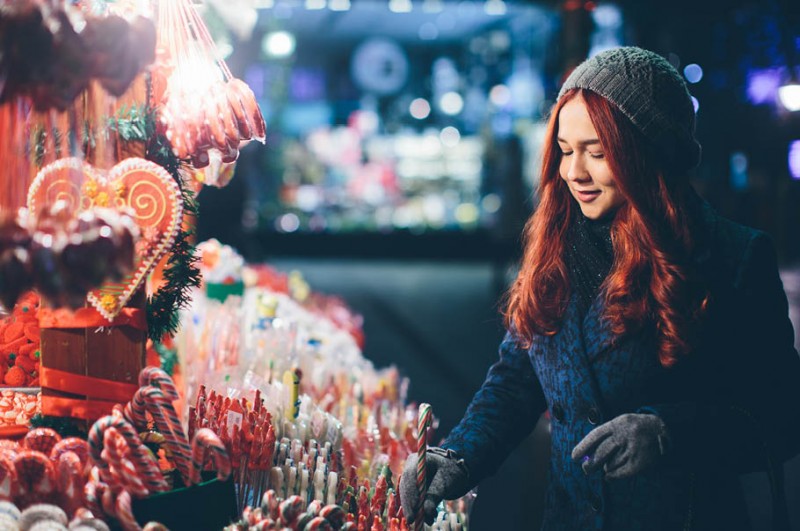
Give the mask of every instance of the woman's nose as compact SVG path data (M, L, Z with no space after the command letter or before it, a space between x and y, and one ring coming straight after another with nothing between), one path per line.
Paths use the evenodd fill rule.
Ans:
M572 181L584 181L589 179L590 177L583 162L581 157L576 154L574 154L569 162L567 174L567 178Z

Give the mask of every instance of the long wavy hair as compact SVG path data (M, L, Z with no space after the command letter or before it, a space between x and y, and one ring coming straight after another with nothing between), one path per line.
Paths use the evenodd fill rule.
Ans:
M660 363L666 367L672 366L680 357L691 351L698 323L708 304L708 290L698 281L688 261L693 245L691 230L692 221L688 206L690 187L687 175L667 172L649 142L620 110L604 98L590 91L574 88L562 97L555 106L549 119L542 156L537 208L524 229L524 253L519 273L507 296L505 311L506 325L514 329L527 347L535 335L553 335L559 331L570 297L570 289L564 257L566 232L574 209L579 208L559 174L561 151L557 143L559 112L566 102L581 93L619 191L627 200L617 211L611 227L614 261L611 270L600 288L605 303L603 318L607 320L613 333L619 337L644 327L653 327Z

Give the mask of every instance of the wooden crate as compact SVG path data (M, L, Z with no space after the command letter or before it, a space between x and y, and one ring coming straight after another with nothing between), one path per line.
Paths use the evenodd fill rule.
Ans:
M95 327L87 328L41 328L42 411L44 415L76 418L91 421L110 413L114 403L124 403L131 398L138 387L138 375L145 366L146 332L129 325L121 325L99 330ZM145 303L144 291L140 290L131 300L129 305L144 311ZM69 392L86 387L88 393ZM63 373L74 375L68 381ZM58 374L54 378L47 374Z

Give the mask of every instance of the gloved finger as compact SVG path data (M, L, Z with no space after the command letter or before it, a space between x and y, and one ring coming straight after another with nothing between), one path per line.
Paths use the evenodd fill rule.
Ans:
M626 460L618 463L609 463L604 468L604 478L612 480L631 477L635 474L635 470Z
M607 461L603 467L604 475L605 479L620 479L630 477L636 473L636 469L633 463L630 449L626 447L620 447L616 453Z
M417 454L411 454L405 462L404 469L400 480L399 491L404 514L408 522L412 523L419 501L419 491L416 484Z
M582 467L584 473L589 474L603 467L612 459L619 449L619 445L614 437L606 437L597 447L590 459L583 462Z
M425 523L429 525L432 524L438 513L438 506L442 499L443 498L429 495L425 498L423 507L424 513Z
M574 461L580 461L587 455L591 454L595 446L611 435L612 431L606 423L594 429L587 434L574 448L571 455Z
M430 480L424 502L425 520L428 524L432 523L437 514L437 508L439 504L444 498L449 487L448 482L449 478L447 474L434 472L433 476Z

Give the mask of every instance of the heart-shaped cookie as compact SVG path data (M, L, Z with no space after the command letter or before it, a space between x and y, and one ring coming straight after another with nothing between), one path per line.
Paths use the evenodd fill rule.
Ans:
M51 163L40 170L29 189L27 205L33 219L56 201L64 201L73 214L94 207L114 208L126 211L132 215L140 230L140 237L136 247L136 260L134 272L118 283L107 283L87 294L87 300L102 316L111 321L116 317L172 244L181 224L182 214L182 198L178 185L166 170L157 164L140 158L130 158L119 163L108 172L104 172L77 158L64 158Z

